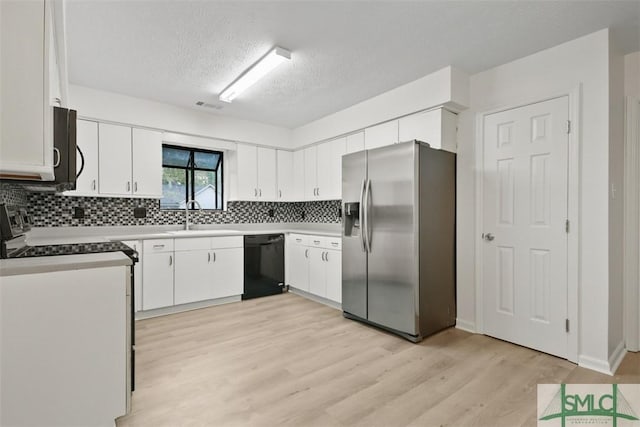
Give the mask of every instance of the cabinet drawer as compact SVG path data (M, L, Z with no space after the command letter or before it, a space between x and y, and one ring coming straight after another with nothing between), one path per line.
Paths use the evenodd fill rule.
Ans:
M291 244L298 245L308 246L309 244L309 237L311 236L299 234L290 234L289 237Z
M211 238L207 237L200 237L196 238L183 238L175 239L175 243L174 246L176 251L195 250L206 250L210 249L211 245Z
M339 250L341 250L341 246L342 240L341 242L341 237L327 237L326 239L325 237L326 246L324 246L328 249Z
M222 237L217 237L211 238L210 243L210 249L236 248L242 248L244 245L243 240L243 236L224 236Z
M309 246L315 247L319 247L323 248L327 247L326 237L316 236L311 235L313 236L308 236L309 242Z
M144 253L149 253L172 252L174 249L174 239L153 239L151 240L145 240L143 246Z

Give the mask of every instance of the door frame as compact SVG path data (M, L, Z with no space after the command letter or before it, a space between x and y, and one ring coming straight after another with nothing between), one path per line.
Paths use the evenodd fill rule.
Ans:
M484 118L488 115L547 101L563 97L568 97L569 110L568 115L571 125L568 143L568 169L567 173L568 183L568 209L567 216L570 223L567 246L567 315L570 326L567 336L567 360L578 364L579 332L579 288L580 256L579 247L581 230L579 210L580 194L580 156L581 136L580 107L582 103L582 84L567 91L533 99L527 99L503 105L476 113L475 159L476 175L475 207L476 211L475 234L475 320L476 332L484 335L483 308L483 297L484 293L483 276L483 253L484 247L481 235L483 227L483 211L484 141Z
M624 289L624 339L627 350L632 351L640 351L640 283L640 182L640 122L640 98L629 96L626 99L625 124L625 163L624 186L625 193L624 202Z

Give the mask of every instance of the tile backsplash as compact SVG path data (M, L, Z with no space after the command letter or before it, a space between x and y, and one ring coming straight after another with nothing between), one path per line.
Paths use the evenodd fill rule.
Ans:
M151 199L85 197L62 196L51 193L27 192L18 187L3 183L0 187L0 202L28 206L36 227L75 226L129 226L152 225L179 225L184 223L184 211L160 210L158 200ZM298 202L263 202L231 201L227 203L227 211L198 211L190 213L190 221L194 224L271 223L303 222L318 223L340 223L340 200L330 201ZM146 218L134 218L134 208L146 208ZM82 208L84 218L73 218L77 208Z

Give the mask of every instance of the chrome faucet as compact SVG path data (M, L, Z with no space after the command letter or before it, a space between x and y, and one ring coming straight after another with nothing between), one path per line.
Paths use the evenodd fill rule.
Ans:
M197 210L201 210L201 206L197 200L190 200L186 202L185 207L185 225L184 229L186 230L190 230L189 213L189 206L193 204L197 209Z

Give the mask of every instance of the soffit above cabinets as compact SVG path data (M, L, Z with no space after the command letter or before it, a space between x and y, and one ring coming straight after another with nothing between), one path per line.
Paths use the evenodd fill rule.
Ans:
M69 75L71 83L239 118L293 128L340 110L451 65L472 74L607 27L613 28L622 50L628 52L640 49L638 33L639 9L636 1L544 2L338 2L128 1L67 1ZM223 108L217 109L219 93L244 70L276 44L292 51L292 59ZM208 108L194 105L198 101L212 105Z

